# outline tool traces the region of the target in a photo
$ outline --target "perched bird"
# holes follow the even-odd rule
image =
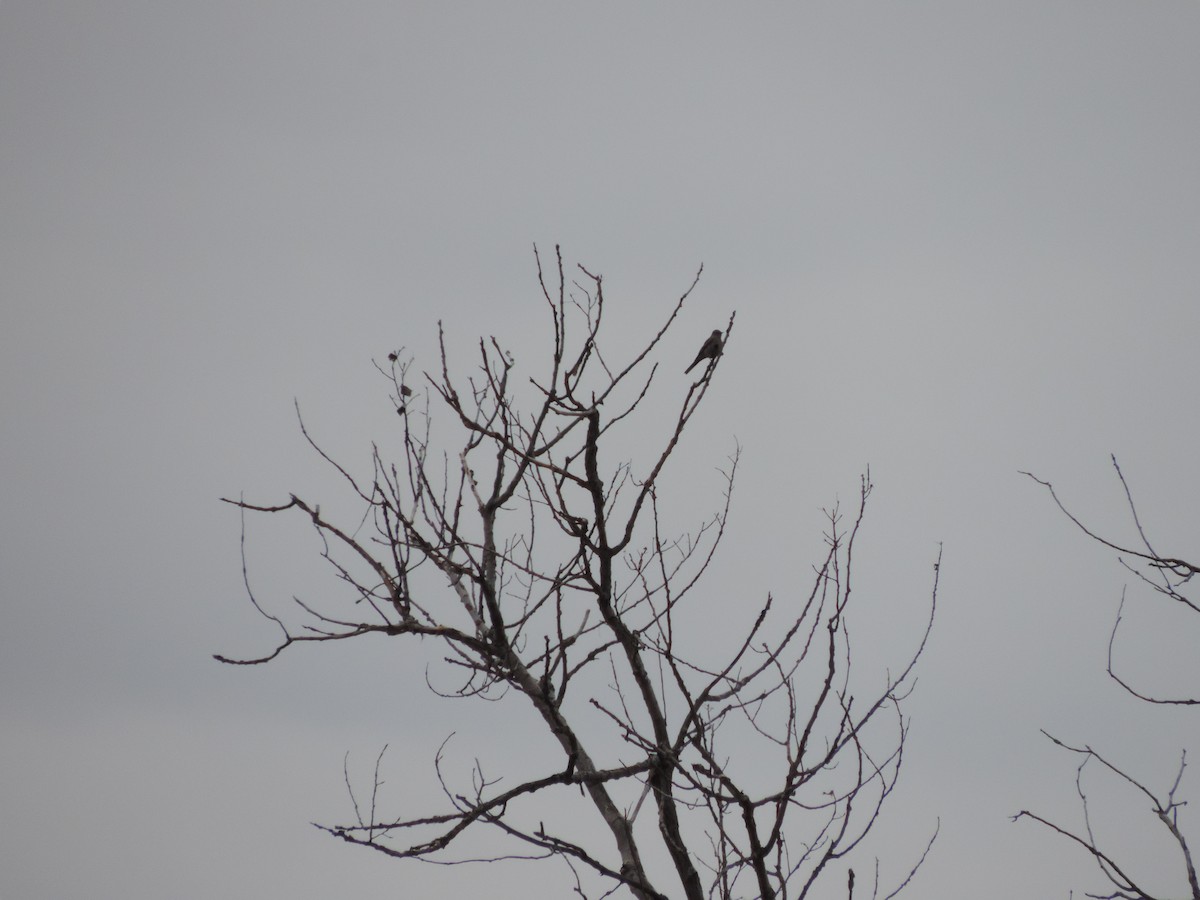
[[[689,373],[698,364],[703,360],[713,358],[720,354],[722,347],[722,334],[720,330],[714,330],[701,347],[697,356],[691,365],[685,370],[685,374]]]

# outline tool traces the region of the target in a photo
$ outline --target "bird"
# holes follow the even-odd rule
[[[692,364],[685,370],[685,374],[689,373],[698,364],[703,360],[714,358],[719,355],[722,349],[722,334],[720,330],[714,330],[701,347],[698,354]]]

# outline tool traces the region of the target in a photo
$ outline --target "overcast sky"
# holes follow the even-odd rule
[[[670,478],[681,516],[699,517],[720,503],[718,468],[740,442],[743,462],[729,533],[701,608],[719,626],[722,605],[800,592],[795,576],[818,559],[823,506],[852,499],[867,465],[877,486],[858,558],[860,588],[880,614],[856,623],[881,672],[912,648],[939,545],[944,544],[939,616],[913,699],[905,771],[860,869],[877,853],[887,880],[904,871],[940,817],[943,833],[908,897],[1064,898],[1104,885],[1080,851],[1011,815],[1025,806],[1077,827],[1073,762],[1038,731],[1101,748],[1157,790],[1168,787],[1180,748],[1200,746],[1197,713],[1139,706],[1105,678],[1104,652],[1123,586],[1130,583],[1128,666],[1153,685],[1195,685],[1198,629],[1159,611],[1111,555],[1074,530],[1020,469],[1052,479],[1085,521],[1123,541],[1133,532],[1108,456],[1116,453],[1160,550],[1195,559],[1200,525],[1196,401],[1200,294],[1200,5],[1195,2],[644,4],[202,2],[0,2],[0,898],[382,898],[459,895],[565,897],[563,872],[512,867],[446,869],[396,861],[329,839],[307,823],[348,819],[341,760],[367,768],[387,742],[399,807],[446,735],[477,715],[499,735],[514,719],[426,696],[421,660],[389,641],[299,648],[264,668],[223,668],[210,655],[262,653],[276,636],[244,599],[237,514],[219,496],[276,502],[293,490],[335,507],[341,488],[302,442],[292,400],[333,454],[357,467],[397,424],[371,360],[403,345],[430,367],[439,318],[462,359],[480,334],[495,335],[533,374],[545,332],[532,244],[605,274],[613,351],[630,351],[657,326],[703,262],[704,276],[661,353],[664,371],[681,371],[706,335],[737,311],[734,339]],[[256,589],[277,606],[317,582],[316,548],[304,528],[252,521],[247,541]],[[1142,804],[1094,811],[1158,890],[1183,894],[1154,843],[1119,834],[1123,826],[1154,825]],[[842,897],[843,875],[832,875],[821,897]],[[1200,803],[1200,781],[1189,772],[1183,795]]]

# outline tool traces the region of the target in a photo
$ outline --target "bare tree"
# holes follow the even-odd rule
[[[668,468],[730,345],[734,315],[700,375],[689,382],[672,417],[643,422],[638,433],[660,431],[661,446],[646,464],[607,461],[603,454],[657,388],[655,354],[700,278],[700,272],[641,350],[626,358],[602,352],[603,280],[582,267],[570,283],[559,250],[551,279],[535,249],[539,283],[552,333],[546,372],[519,384],[514,360],[495,339],[480,340],[474,374],[457,377],[439,325],[439,368],[413,379],[413,363],[399,350],[378,367],[388,380],[402,431],[403,458],[393,463],[375,446],[373,472],[362,480],[324,454],[300,421],[305,438],[343,476],[375,531],[368,540],[330,520],[298,494],[278,506],[228,500],[245,512],[298,513],[312,521],[336,574],[349,588],[336,615],[299,600],[299,626],[268,610],[246,585],[252,602],[282,633],[275,650],[255,659],[215,658],[235,665],[265,663],[296,643],[346,640],[370,634],[439,641],[444,649],[443,678],[458,672],[455,688],[434,687],[445,694],[529,704],[560,759],[554,767],[506,787],[477,759],[468,784],[452,783],[440,751],[433,765],[445,796],[444,807],[419,816],[389,817],[378,810],[379,763],[366,806],[355,799],[353,822],[319,826],[333,836],[400,858],[461,862],[469,834],[493,833],[483,859],[556,858],[579,896],[627,888],[636,898],[806,897],[820,877],[855,849],[875,822],[899,775],[908,723],[901,709],[934,618],[938,565],[934,564],[929,619],[897,671],[852,676],[849,622],[853,552],[872,486],[864,476],[854,511],[827,510],[826,553],[809,577],[789,560],[787,601],[732,599],[723,606],[722,641],[696,642],[695,600],[726,529],[740,449],[722,471],[724,502],[713,516],[682,537],[664,534],[660,495]],[[593,809],[609,837],[598,845],[575,838],[580,802]],[[435,409],[450,418],[458,436],[452,450],[439,451],[431,427]],[[896,878],[892,897],[912,879],[918,864]],[[647,801],[654,810],[653,825],[639,815]]]
[[[1084,774],[1089,765],[1097,766],[1112,779],[1133,789],[1136,795],[1149,802],[1153,824],[1161,829],[1162,839],[1175,849],[1179,867],[1178,879],[1186,883],[1191,900],[1200,900],[1200,887],[1187,835],[1180,827],[1179,812],[1186,801],[1177,798],[1186,767],[1187,749],[1181,751],[1179,765],[1166,789],[1155,792],[1089,746],[1073,746],[1044,731],[1047,738],[1079,759],[1075,782],[1085,824],[1080,832],[1067,829],[1027,810],[1021,810],[1013,819],[1029,818],[1053,830],[1081,847],[1092,856],[1112,890],[1106,893],[1089,893],[1085,896],[1110,900],[1157,900],[1130,861],[1118,862],[1118,854],[1110,848],[1102,848],[1096,837],[1084,783]],[[1084,525],[1060,500],[1052,484],[1025,473],[1047,489],[1059,509],[1089,538],[1118,553],[1121,564],[1157,594],[1188,613],[1200,613],[1200,607],[1183,592],[1200,567],[1179,558],[1161,554],[1150,541],[1143,527],[1128,484],[1114,455],[1112,463],[1125,495],[1131,517],[1141,542],[1141,548],[1126,547],[1101,536]],[[1200,699],[1189,697],[1160,697],[1134,686],[1114,668],[1114,645],[1123,620],[1126,596],[1123,590],[1109,640],[1106,672],[1123,690],[1142,701],[1153,704],[1184,706],[1200,703]]]

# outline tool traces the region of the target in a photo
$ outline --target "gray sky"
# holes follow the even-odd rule
[[[493,711],[431,701],[419,686],[424,661],[386,642],[300,650],[255,670],[220,667],[208,655],[260,652],[275,636],[243,599],[236,512],[216,499],[234,494],[269,503],[296,491],[335,505],[339,486],[301,442],[291,401],[335,456],[357,466],[396,423],[370,359],[404,344],[430,366],[438,318],[463,359],[479,334],[494,334],[532,367],[544,328],[530,247],[535,242],[605,274],[613,348],[630,348],[656,326],[703,261],[705,275],[662,354],[666,370],[683,369],[703,337],[737,311],[736,335],[670,482],[684,523],[718,504],[717,468],[739,440],[744,452],[730,535],[703,603],[719,622],[721,604],[801,591],[790,577],[817,559],[824,505],[853,498],[868,463],[877,486],[859,558],[860,589],[879,613],[858,623],[882,670],[910,649],[940,541],[945,543],[940,615],[914,698],[906,770],[873,844],[889,879],[903,871],[940,815],[944,830],[912,897],[1059,897],[1101,885],[1080,852],[1010,815],[1026,805],[1074,826],[1073,761],[1040,738],[1039,727],[1098,747],[1163,789],[1180,748],[1200,744],[1195,714],[1139,707],[1104,678],[1104,650],[1126,573],[1070,526],[1019,469],[1053,479],[1084,519],[1124,540],[1131,530],[1107,456],[1116,453],[1162,550],[1191,558],[1200,521],[1195,394],[1200,302],[1200,4],[1084,2],[667,5],[306,3],[0,3],[0,616],[0,897],[201,898],[449,895],[486,883],[497,896],[564,896],[558,870],[531,894],[525,868],[449,869],[403,864],[325,838],[307,823],[347,819],[342,754],[364,770],[388,742],[398,806],[415,802],[436,745],[468,715],[500,737],[516,724]],[[314,547],[304,528],[252,521],[248,540],[257,588],[275,604],[320,582]],[[1179,684],[1195,677],[1195,630],[1137,604],[1126,646],[1146,678]],[[1128,852],[1150,871],[1163,866],[1149,843]],[[1113,819],[1133,823],[1144,807],[1111,807]]]

